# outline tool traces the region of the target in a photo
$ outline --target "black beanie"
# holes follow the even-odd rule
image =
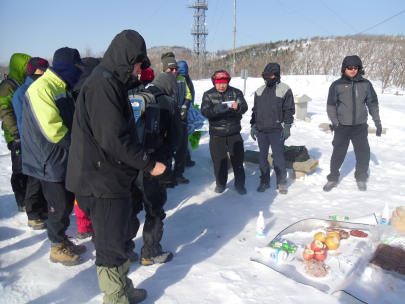
[[[168,68],[173,67],[178,67],[177,62],[175,58],[175,55],[171,52],[167,52],[161,55],[161,57],[162,65],[163,63],[162,71],[165,72]]]

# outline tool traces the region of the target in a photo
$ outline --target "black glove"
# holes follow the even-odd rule
[[[381,122],[380,120],[376,120],[374,121],[376,128],[376,136],[381,137],[382,131],[382,127]]]
[[[228,105],[223,103],[222,103],[215,105],[212,110],[213,113],[217,115],[223,113],[227,112],[229,109]]]
[[[284,127],[281,134],[281,139],[285,141],[286,140],[289,138],[290,134],[290,132],[291,124],[284,123]]]
[[[256,141],[258,133],[256,126],[256,124],[253,124],[251,127],[251,136],[254,141]]]
[[[329,126],[329,127],[332,132],[335,131],[336,131],[337,127],[336,125],[332,124],[330,125]]]
[[[187,108],[185,108],[187,107],[183,105],[180,109],[181,119],[182,121],[187,120],[188,112]]]
[[[169,166],[168,167],[167,165],[165,170],[162,174],[152,177],[159,181],[159,185],[165,188],[176,188],[174,187],[178,185],[178,183],[176,180],[173,172]]]
[[[21,143],[20,136],[21,135],[17,134],[13,136],[13,146],[16,154],[18,155],[20,153],[21,149]]]

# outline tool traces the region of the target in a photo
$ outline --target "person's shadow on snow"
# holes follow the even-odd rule
[[[248,195],[239,195],[233,187],[233,180],[228,182],[226,191],[221,194],[214,194],[209,185],[212,197],[203,202],[198,202],[178,209],[164,220],[165,231],[161,242],[163,249],[173,251],[174,256],[173,260],[166,264],[150,267],[157,267],[156,272],[150,277],[139,284],[138,288],[145,288],[149,294],[144,303],[154,303],[164,295],[166,289],[184,279],[193,267],[213,256],[231,241],[240,242],[239,238],[245,233],[251,236],[255,236],[255,231],[244,231],[247,224],[253,219],[257,218],[260,210],[268,210],[277,192],[271,189],[275,192],[257,193],[256,189],[258,181],[257,177],[253,178],[248,176],[256,174],[259,169],[255,165],[249,168],[245,165]],[[223,251],[222,255],[228,255],[227,260],[249,259],[254,253],[253,249],[246,257],[234,252],[227,252]],[[275,219],[266,225],[266,231],[270,231],[275,223]],[[213,182],[205,177],[205,184],[199,184],[200,188],[207,186]],[[272,213],[266,212],[266,217],[271,217]]]
[[[350,174],[352,173],[354,178],[354,174],[356,163],[356,157],[354,151],[352,150],[347,153],[344,161],[341,167],[339,180],[340,182]],[[370,161],[374,162],[375,165],[379,165],[379,162],[376,156],[371,151],[370,153]],[[368,174],[371,175],[370,170],[368,170]]]

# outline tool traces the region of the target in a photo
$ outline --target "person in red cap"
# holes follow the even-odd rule
[[[229,151],[231,161],[235,177],[234,185],[239,194],[243,195],[247,193],[245,186],[245,174],[243,165],[244,153],[243,139],[240,134],[241,128],[240,122],[243,114],[247,111],[248,107],[241,91],[229,85],[231,77],[224,69],[216,72],[211,76],[214,87],[204,93],[201,106],[201,113],[209,119],[210,151],[214,167],[216,182],[215,193],[222,193],[225,189],[228,175],[227,160],[228,159],[227,152]]]
[[[42,187],[40,181],[36,178],[28,175],[25,197],[25,204],[28,221],[28,226],[32,227],[35,230],[39,230],[46,229],[46,225],[42,220],[47,218],[48,211],[47,210],[47,203],[43,195]],[[33,57],[28,61],[26,70],[28,75],[23,85],[17,89],[12,99],[12,103],[16,117],[19,134],[22,135],[22,124],[23,108],[24,96],[30,85],[45,73],[49,66],[48,60],[38,57]]]
[[[141,71],[141,75],[140,80],[144,86],[145,87],[155,79],[154,71],[150,68],[146,68],[148,69],[142,69]]]

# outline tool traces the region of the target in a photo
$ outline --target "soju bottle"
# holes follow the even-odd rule
[[[329,219],[332,219],[338,221],[346,221],[350,219],[346,216],[335,215],[333,216],[328,216]]]
[[[286,243],[282,243],[274,241],[273,240],[270,244],[271,247],[273,248],[282,250],[294,254],[296,250],[296,247],[289,245]]]

